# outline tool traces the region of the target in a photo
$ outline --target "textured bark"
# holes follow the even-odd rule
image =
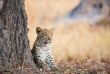
[[[3,1],[5,0],[0,0],[0,12],[1,12],[3,4]]]
[[[27,36],[28,31],[27,24],[27,18],[25,10],[24,0],[4,0],[3,8],[1,13],[0,16],[0,66],[4,67],[5,68],[16,68],[20,66],[30,67],[32,68],[36,68],[36,67],[33,61],[32,56],[30,49],[29,40]]]

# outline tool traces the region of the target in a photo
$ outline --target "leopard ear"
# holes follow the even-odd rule
[[[56,28],[52,28],[50,29],[51,33],[54,33],[55,29]]]
[[[43,30],[39,27],[36,28],[36,33],[38,34]]]

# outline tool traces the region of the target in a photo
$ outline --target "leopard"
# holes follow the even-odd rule
[[[47,70],[57,70],[57,71],[61,69],[56,65],[56,64],[53,56],[49,47],[53,40],[53,34],[55,30],[55,28],[47,29],[43,29],[39,27],[36,28],[37,37],[34,44],[31,53],[32,51],[33,59],[35,63],[38,68],[38,69]]]

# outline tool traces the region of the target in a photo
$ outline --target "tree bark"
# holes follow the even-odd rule
[[[32,68],[36,68],[36,67],[33,61],[32,56],[30,49],[30,45],[29,42],[30,44],[27,34],[28,34],[27,21],[27,17],[25,9],[24,0],[4,0],[4,2],[1,14],[0,15],[0,66],[2,66],[4,68],[16,68],[20,66],[23,66]]]

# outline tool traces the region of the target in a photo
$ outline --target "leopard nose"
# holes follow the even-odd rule
[[[52,39],[48,38],[49,41],[52,41],[50,40]]]
[[[51,43],[51,39],[47,39],[49,40],[49,43]]]

